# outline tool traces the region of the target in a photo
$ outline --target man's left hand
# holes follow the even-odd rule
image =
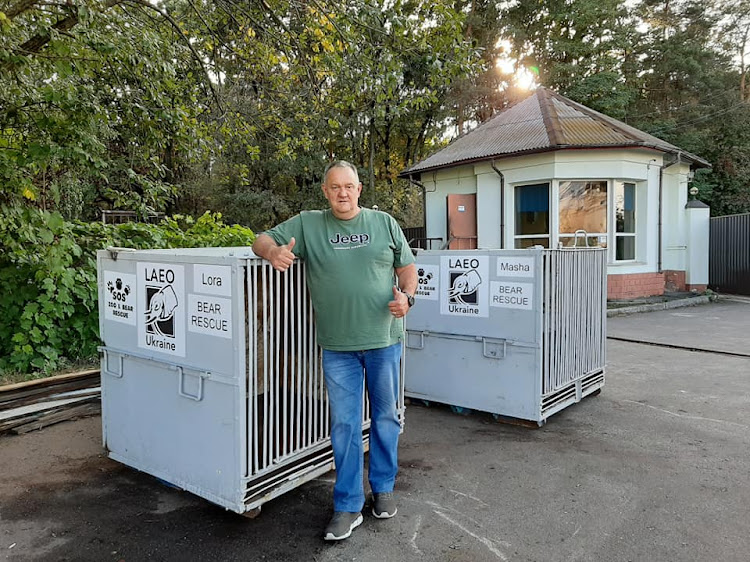
[[[392,315],[397,318],[401,318],[405,316],[409,310],[408,300],[405,294],[402,293],[395,285],[392,287],[394,299],[387,304]]]

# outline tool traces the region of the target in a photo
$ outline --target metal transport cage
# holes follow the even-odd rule
[[[97,254],[102,365],[103,440],[111,458],[157,477],[238,513],[257,511],[262,504],[334,468],[327,399],[324,385],[320,350],[316,344],[314,316],[304,274],[304,263],[298,260],[282,275],[246,248],[215,248],[164,250],[108,249]],[[363,442],[369,446],[369,404],[364,393]],[[404,418],[403,376],[398,408],[402,427]]]
[[[405,392],[409,396],[536,422],[541,426],[548,417],[604,386],[606,352],[606,248],[566,248],[549,250],[537,247],[524,250],[420,251],[417,255],[418,285],[415,305],[407,317]]]

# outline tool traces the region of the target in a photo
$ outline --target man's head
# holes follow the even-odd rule
[[[336,218],[347,220],[356,216],[359,212],[358,200],[363,186],[359,181],[357,170],[351,163],[341,160],[330,163],[325,170],[322,188],[324,195],[329,202],[333,213]]]

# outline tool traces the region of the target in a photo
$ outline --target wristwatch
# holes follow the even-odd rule
[[[414,296],[405,291],[401,290],[401,291],[407,298],[408,305],[410,308],[414,306],[415,302]]]

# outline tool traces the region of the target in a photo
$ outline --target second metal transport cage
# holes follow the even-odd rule
[[[297,261],[281,275],[245,247],[166,250],[105,249],[97,254],[102,365],[103,440],[110,457],[239,513],[254,511],[265,502],[333,469],[328,406],[323,379],[320,350],[316,343],[313,312],[305,281],[304,263]],[[369,403],[364,393],[363,441],[369,446]],[[403,428],[403,376],[398,406]]]
[[[606,250],[597,248],[548,250],[540,248],[523,250],[421,251],[417,255],[418,283],[416,304],[407,317],[406,395],[537,422],[541,426],[549,416],[604,386],[606,331]]]

